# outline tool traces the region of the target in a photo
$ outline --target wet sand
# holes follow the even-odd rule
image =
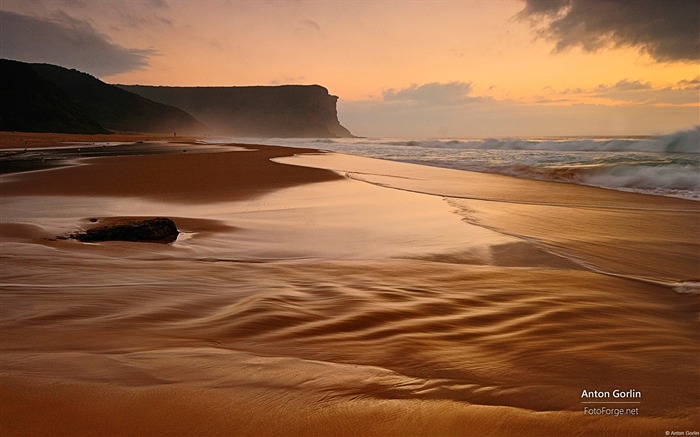
[[[133,143],[151,141],[179,142],[184,143],[198,141],[199,137],[179,136],[172,136],[152,134],[68,134],[46,133],[34,133],[20,132],[0,131],[0,149],[7,148],[26,148],[49,147],[63,146],[74,143],[90,143],[113,142]]]
[[[700,296],[697,292],[700,231],[698,203],[582,187],[423,167],[333,154],[310,154],[298,149],[265,147],[199,152],[194,144],[186,153],[77,159],[72,166],[0,176],[1,248],[0,341],[0,434],[9,436],[56,435],[213,436],[217,435],[476,436],[657,436],[673,430],[700,430]],[[173,245],[116,242],[88,244],[54,238],[91,225],[134,217],[171,216],[183,233]],[[638,390],[642,398],[601,400],[607,404],[582,404],[581,391]],[[638,408],[638,415],[586,415],[583,408]]]

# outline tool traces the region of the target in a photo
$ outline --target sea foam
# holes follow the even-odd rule
[[[624,137],[607,138],[595,137],[451,139],[344,138],[332,139],[266,139],[265,143],[314,148],[391,160],[462,170],[504,174],[518,177],[596,186],[624,191],[633,191],[650,194],[700,200],[700,125],[690,129],[655,137]],[[234,141],[255,144],[260,139],[237,139]]]
[[[392,145],[434,148],[475,149],[490,150],[539,150],[562,151],[630,151],[676,153],[700,153],[700,125],[695,128],[657,137],[603,138],[553,138],[531,139],[511,138],[499,139],[495,138],[479,139],[464,139],[393,141]]]

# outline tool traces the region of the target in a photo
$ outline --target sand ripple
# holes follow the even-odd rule
[[[680,200],[663,200],[666,209],[657,212],[647,197],[567,187],[556,205],[542,201],[553,186],[532,181],[511,184],[507,178],[474,190],[482,200],[459,197],[483,176],[436,173],[426,182],[423,169],[374,163],[368,167],[354,159],[352,169],[388,187],[345,180],[323,171],[301,172],[292,166],[282,173],[300,178],[297,186],[260,196],[254,182],[238,176],[222,180],[248,184],[243,197],[225,197],[236,189],[216,177],[203,179],[197,190],[182,181],[176,202],[163,186],[136,197],[120,197],[118,184],[93,190],[106,197],[92,197],[45,187],[43,196],[19,196],[30,188],[17,182],[15,195],[3,197],[0,294],[1,386],[3,435],[414,435],[527,436],[562,435],[662,435],[663,431],[698,427],[700,294],[673,290],[697,288],[697,211]],[[189,237],[170,246],[127,243],[86,244],[52,239],[93,217],[150,215],[171,215]],[[639,417],[584,416],[581,394],[583,390],[635,390],[642,392]],[[447,187],[450,204],[439,194],[414,194],[409,189],[425,182],[431,188]],[[187,203],[203,187],[213,187],[213,199]],[[230,152],[215,168],[226,175],[238,152]],[[102,160],[114,176],[131,160]],[[266,150],[260,168],[272,171],[281,165],[266,161],[278,152]],[[44,171],[40,180],[54,180],[67,170]],[[287,185],[268,173],[269,189]],[[78,179],[96,174],[96,168],[73,172]],[[189,161],[172,157],[165,161],[184,169]],[[372,175],[389,167],[406,175]],[[303,185],[307,178],[327,182]],[[575,205],[580,192],[585,205]],[[80,182],[68,188],[84,190]]]
[[[156,263],[125,279],[129,265],[96,263],[92,268],[110,273],[99,286],[91,285],[90,272],[65,272],[63,284],[28,290],[20,285],[3,285],[3,345],[21,350],[28,336],[46,352],[71,350],[107,354],[164,353],[177,345],[338,364],[337,370],[318,377],[314,387],[301,384],[303,390],[334,392],[334,396],[386,399],[444,399],[472,404],[505,406],[546,411],[579,411],[582,388],[632,387],[652,395],[644,404],[646,413],[661,416],[678,413],[679,402],[690,410],[698,389],[684,382],[696,373],[698,344],[691,327],[698,324],[688,306],[688,298],[663,289],[585,272],[530,268],[462,267],[450,264],[413,261],[384,261],[370,267],[354,262],[313,264],[297,263],[223,265],[217,262],[194,266],[183,263],[170,274],[171,283],[161,281]],[[146,363],[131,363],[127,373],[117,372],[133,385],[135,368],[151,376],[138,383],[153,384],[159,376]],[[383,376],[358,381],[346,373],[355,366],[374,369]],[[76,371],[75,364],[59,372],[63,378],[80,379],[91,372]],[[178,375],[178,382],[195,384],[207,379],[201,375]],[[230,363],[230,381],[241,381],[240,363]],[[5,360],[5,370],[11,370],[13,360]],[[76,337],[75,332],[91,332]]]

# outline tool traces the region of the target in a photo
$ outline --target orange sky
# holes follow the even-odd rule
[[[555,41],[537,37],[531,21],[515,18],[526,5],[522,0],[413,1],[275,1],[163,0],[87,2],[79,7],[70,2],[2,0],[2,10],[69,27],[91,31],[116,46],[138,53],[143,65],[119,72],[118,64],[107,74],[87,71],[110,83],[165,85],[261,85],[291,83],[321,84],[340,97],[340,118],[355,134],[378,136],[624,134],[664,133],[698,124],[697,79],[700,73],[698,61],[659,62],[636,47],[610,45],[589,53],[578,47],[554,54]],[[479,127],[467,121],[481,119]]]

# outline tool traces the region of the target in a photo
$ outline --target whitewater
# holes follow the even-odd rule
[[[570,137],[461,139],[457,138],[427,139],[377,138],[299,139],[264,139],[267,144],[312,148],[370,157],[446,168],[508,175],[525,178],[578,184],[700,201],[700,125],[692,129],[655,137]],[[260,138],[230,138],[225,140],[250,144],[260,143]]]

